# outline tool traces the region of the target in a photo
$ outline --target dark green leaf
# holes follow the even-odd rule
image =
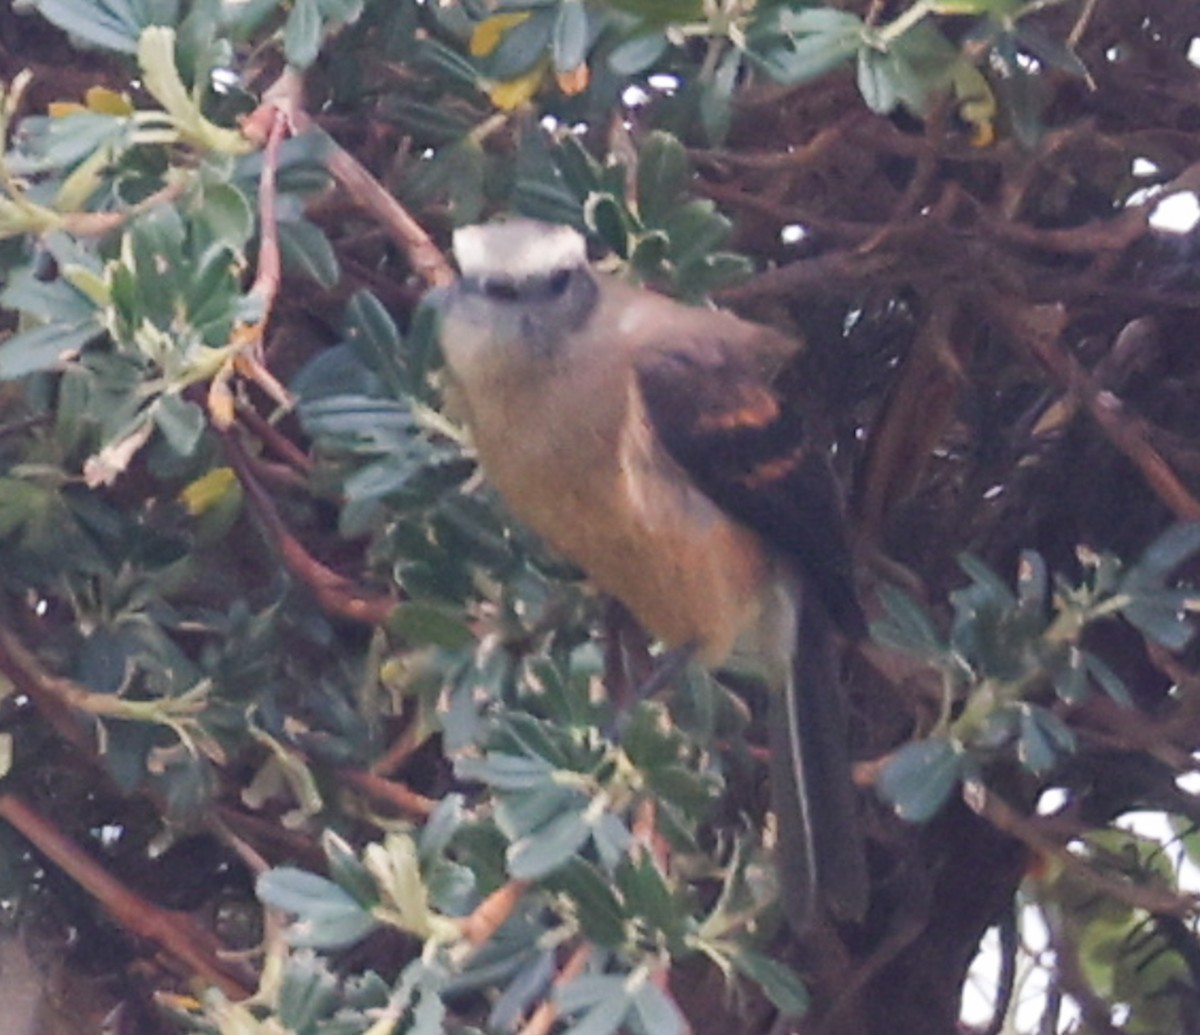
[[[808,991],[800,977],[789,967],[778,961],[748,948],[741,948],[730,960],[738,971],[759,985],[765,995],[784,1017],[801,1017],[807,1012],[809,1005]]]
[[[889,114],[897,105],[899,97],[898,89],[893,77],[893,67],[888,55],[868,47],[863,47],[858,50],[857,85],[865,103],[872,112],[883,115]]]
[[[678,139],[669,133],[655,131],[649,135],[639,150],[637,166],[637,192],[639,213],[646,224],[652,226],[662,226],[681,193],[686,189],[690,176],[690,168],[686,153]]]
[[[924,822],[936,814],[956,787],[963,773],[964,754],[956,744],[945,738],[930,738],[906,744],[884,766],[877,781],[877,791],[883,799],[893,806],[900,817],[911,822]]]
[[[1128,690],[1124,682],[1108,665],[1095,655],[1085,651],[1082,656],[1088,672],[1100,685],[1103,691],[1117,703],[1132,708],[1133,703]]]
[[[288,1032],[305,1033],[312,1032],[317,1022],[337,1009],[339,1004],[338,979],[325,965],[314,957],[292,955],[287,961],[280,984],[278,1014],[280,1022]]]
[[[545,885],[549,891],[567,894],[574,902],[585,936],[597,944],[607,948],[616,948],[624,942],[626,936],[624,912],[608,881],[598,868],[581,858],[575,857],[545,881]]]
[[[613,73],[622,77],[630,77],[649,69],[665,53],[669,42],[663,32],[655,31],[631,37],[623,41],[611,50],[608,55],[608,64]]]
[[[1026,705],[1021,708],[1018,747],[1018,758],[1025,767],[1035,774],[1044,774],[1054,767],[1065,754],[1073,753],[1075,746],[1075,738],[1071,730],[1052,713],[1040,707]]]
[[[553,64],[557,72],[572,72],[584,63],[590,39],[589,24],[587,10],[582,0],[564,0],[559,5],[554,24],[551,48]]]
[[[646,1035],[682,1035],[690,1030],[687,1022],[673,998],[656,984],[650,981],[645,981],[636,990],[633,1001],[634,1008]]]
[[[48,324],[18,333],[0,343],[0,380],[11,380],[39,371],[56,369],[64,361],[74,358],[82,347],[102,335],[103,329],[96,320],[90,319],[85,322],[76,324]]]
[[[627,910],[630,914],[641,917],[653,928],[673,937],[682,937],[684,922],[682,913],[658,867],[649,853],[642,853],[639,857],[625,856],[615,870],[616,883],[625,899]]]
[[[322,22],[317,0],[295,0],[286,22],[284,33],[284,51],[289,64],[298,69],[305,69],[314,62],[320,50]]]
[[[138,38],[141,29],[127,0],[107,0],[106,4],[95,0],[34,0],[32,5],[48,20],[74,37],[100,48],[130,54],[136,51]]]
[[[534,64],[544,56],[550,46],[557,21],[557,10],[543,8],[533,12],[530,17],[507,31],[496,48],[483,62],[488,75],[493,79],[504,81],[514,79],[531,69]]]
[[[563,1013],[569,1015],[582,1012],[583,1016],[568,1028],[566,1035],[612,1035],[623,1022],[633,1003],[626,978],[613,975],[583,975],[556,990],[555,999]]]
[[[931,660],[938,659],[946,653],[946,647],[926,611],[905,592],[886,583],[879,589],[879,597],[886,614],[886,620],[871,623],[871,636],[880,643],[920,658]]]
[[[318,948],[337,948],[357,942],[379,924],[374,917],[349,894],[332,881],[291,867],[279,867],[260,875],[256,887],[258,895],[265,903],[295,916],[296,920],[289,929],[289,939],[294,945]]]
[[[1199,595],[1195,591],[1172,590],[1159,591],[1136,596],[1121,608],[1121,615],[1148,637],[1169,650],[1180,651],[1187,647],[1196,632],[1189,615]]]
[[[197,448],[207,426],[204,411],[195,403],[173,394],[163,394],[153,406],[153,417],[156,426],[173,451],[180,456],[191,456]]]
[[[389,631],[400,638],[409,646],[436,646],[451,650],[466,648],[475,643],[475,636],[460,612],[426,603],[407,601],[399,604],[392,610],[387,622]]]
[[[1158,587],[1163,585],[1174,569],[1200,551],[1200,522],[1173,524],[1148,546],[1132,567],[1127,571],[1121,587],[1128,592],[1131,588]]]
[[[510,877],[521,880],[535,880],[552,872],[564,864],[580,850],[590,837],[591,829],[581,809],[573,808],[555,816],[539,829],[510,845],[506,853],[507,867]]]
[[[365,866],[361,863],[348,844],[337,835],[327,830],[322,837],[321,842],[328,864],[330,876],[337,885],[344,890],[364,909],[370,909],[379,901],[379,893],[374,879]]]
[[[629,221],[624,208],[612,194],[604,193],[591,194],[586,200],[584,207],[584,217],[589,228],[616,254],[622,258],[627,258],[629,253],[630,239]]]
[[[480,781],[500,790],[530,790],[543,787],[552,780],[555,767],[544,759],[491,752],[483,758],[460,757],[455,764],[455,771],[459,779]]]
[[[279,244],[285,268],[294,273],[306,276],[324,288],[333,288],[340,280],[340,268],[331,244],[323,231],[312,222],[301,220],[281,221],[278,225]]]

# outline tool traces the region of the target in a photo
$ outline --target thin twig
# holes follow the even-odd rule
[[[272,499],[259,482],[249,457],[234,434],[227,432],[222,436],[227,458],[237,475],[249,502],[288,571],[310,589],[320,606],[329,613],[370,625],[380,625],[391,614],[395,601],[389,594],[368,589],[317,561],[286,527]]]
[[[202,928],[188,915],[163,909],[133,892],[96,863],[84,850],[49,820],[16,795],[8,793],[0,795],[0,818],[8,822],[44,856],[93,897],[126,930],[157,945],[171,958],[183,966],[185,972],[221,989],[228,997],[241,999],[251,994],[255,985],[248,975],[221,959],[219,944],[210,932]]]

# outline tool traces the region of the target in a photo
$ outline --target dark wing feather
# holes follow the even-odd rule
[[[791,560],[844,634],[859,639],[866,630],[854,589],[850,554],[845,536],[838,491],[825,451],[813,441],[799,407],[786,404],[752,355],[746,356],[720,342],[709,349],[651,351],[637,363],[639,385],[649,420],[668,454],[715,503]]]
[[[841,919],[859,920],[867,907],[868,881],[852,783],[844,709],[829,621],[857,639],[866,627],[854,590],[849,549],[844,534],[837,490],[827,456],[809,434],[800,409],[786,405],[752,350],[745,357],[725,342],[694,343],[689,350],[658,350],[637,363],[638,380],[648,419],[667,452],[708,497],[793,562],[799,574],[797,650],[790,685],[773,697],[771,730],[773,803],[780,822],[783,900],[793,925],[802,932],[814,921],[819,902]]]

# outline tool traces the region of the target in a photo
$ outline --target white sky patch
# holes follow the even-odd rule
[[[1143,178],[1155,175],[1159,172],[1159,166],[1149,158],[1143,157],[1138,157],[1133,159],[1131,167],[1131,172],[1133,176]]]
[[[649,93],[638,84],[631,84],[625,88],[621,95],[623,104],[629,108],[637,108],[643,106],[649,102],[651,98]]]
[[[1166,196],[1157,204],[1149,218],[1149,224],[1154,230],[1182,234],[1190,233],[1200,222],[1200,201],[1195,192],[1183,191]]]
[[[790,224],[783,227],[780,231],[780,239],[782,243],[791,245],[800,243],[807,238],[808,234],[807,228],[800,224]]]
[[[1196,67],[1200,67],[1200,36],[1193,37],[1189,44],[1187,55],[1187,60]]]
[[[1051,815],[1061,809],[1068,801],[1068,792],[1063,787],[1047,787],[1039,796],[1036,809],[1038,815]]]
[[[216,68],[211,71],[210,78],[214,91],[218,93],[227,93],[238,85],[239,77],[234,70],[227,68]]]
[[[1188,857],[1167,815],[1161,812],[1149,811],[1130,812],[1117,820],[1117,826],[1157,841],[1163,846],[1163,851],[1171,861],[1178,873],[1179,891],[1185,894],[1200,894],[1200,869]]]
[[[551,114],[544,114],[540,121],[541,127],[549,133],[553,133],[559,126],[559,122],[557,118]]]
[[[647,81],[649,86],[654,90],[662,93],[669,94],[676,92],[680,87],[681,83],[679,78],[673,74],[665,73],[657,73],[650,76]]]
[[[1037,907],[1029,905],[1021,909],[1018,935],[1020,940],[1013,996],[1004,1031],[1024,1034],[1039,1031],[1053,977],[1054,961],[1047,930]],[[996,1006],[995,997],[1000,964],[1000,944],[997,929],[993,928],[985,935],[964,987],[960,1020],[973,1027],[983,1027],[991,1020]],[[1075,1030],[1080,1012],[1069,999],[1065,999],[1059,1012],[1057,1031],[1060,1035]]]

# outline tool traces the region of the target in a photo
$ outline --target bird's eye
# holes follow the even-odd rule
[[[506,279],[489,279],[484,282],[483,289],[486,296],[494,300],[505,302],[513,302],[519,299],[520,294],[515,283]]]
[[[557,271],[550,276],[547,286],[550,294],[556,297],[562,295],[566,290],[570,282],[571,276],[571,271],[567,269]]]

